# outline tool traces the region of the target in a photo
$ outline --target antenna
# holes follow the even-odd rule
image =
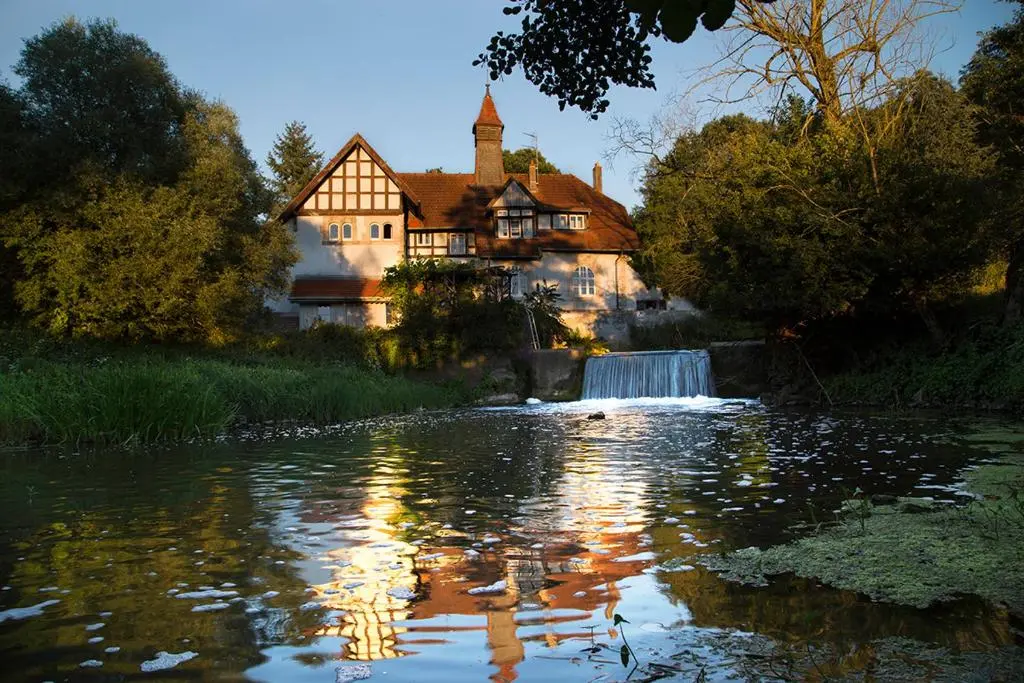
[[[527,137],[531,139],[533,142],[534,157],[539,166],[539,138],[537,132],[524,132],[523,134]]]

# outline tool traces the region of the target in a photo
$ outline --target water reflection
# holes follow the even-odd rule
[[[609,419],[588,421],[589,404],[441,413],[351,425],[328,437],[132,454],[12,454],[1,460],[0,611],[60,599],[37,616],[0,623],[0,660],[15,681],[85,676],[82,661],[101,660],[103,675],[132,675],[158,651],[200,653],[173,671],[183,677],[236,674],[259,680],[331,680],[339,660],[371,662],[393,680],[592,679],[596,669],[615,674],[615,666],[579,660],[578,653],[593,638],[618,643],[609,620],[618,611],[635,623],[634,646],[667,647],[664,631],[687,634],[722,628],[755,632],[788,642],[829,642],[860,653],[872,639],[897,634],[966,649],[995,647],[1013,641],[1006,616],[971,600],[928,613],[879,605],[805,581],[783,580],[761,590],[732,585],[683,564],[695,554],[785,540],[816,511],[827,514],[851,487],[873,492],[956,497],[946,486],[971,453],[954,442],[955,424],[770,412],[754,404],[697,401],[599,405]],[[180,596],[213,589],[222,593],[195,599]]]

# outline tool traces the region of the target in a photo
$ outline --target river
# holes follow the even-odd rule
[[[190,680],[336,681],[367,675],[385,681],[620,681],[630,671],[619,662],[622,630],[640,662],[666,661],[714,680],[742,675],[734,645],[745,639],[843,652],[839,667],[864,667],[877,640],[897,636],[957,650],[991,650],[1014,640],[1005,614],[972,598],[925,611],[886,605],[804,580],[782,578],[761,589],[728,583],[692,563],[694,555],[791,540],[832,513],[853,490],[961,501],[956,473],[984,455],[960,439],[971,425],[945,419],[771,410],[755,402],[695,399],[569,403],[423,413],[358,422],[327,429],[285,428],[237,434],[211,443],[104,451],[18,450],[0,454],[0,670],[4,681],[161,679]],[[152,674],[158,652],[185,655],[177,665]],[[600,409],[607,419],[586,419]],[[615,613],[628,621],[615,628]]]

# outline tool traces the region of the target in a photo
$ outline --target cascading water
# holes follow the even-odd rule
[[[629,353],[612,353],[589,358],[585,366],[582,395],[582,399],[623,398],[638,398],[715,396],[715,388],[709,353],[705,350],[675,350]]]

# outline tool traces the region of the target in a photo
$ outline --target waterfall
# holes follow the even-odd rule
[[[589,358],[585,366],[582,395],[582,399],[621,398],[715,396],[715,388],[709,353],[705,350],[674,350],[630,353],[612,353]]]

